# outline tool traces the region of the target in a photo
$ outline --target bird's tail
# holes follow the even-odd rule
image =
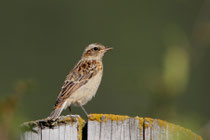
[[[48,118],[50,120],[55,121],[60,115],[62,111],[62,108],[58,108],[53,110]]]
[[[53,109],[55,110],[53,110],[48,118],[48,120],[52,120],[53,121],[57,120],[60,115],[62,112],[64,108],[66,103],[64,102],[64,103],[62,106],[58,106]]]

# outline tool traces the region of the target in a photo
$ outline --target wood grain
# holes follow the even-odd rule
[[[21,140],[82,140],[82,129],[85,124],[85,122],[80,116],[76,115],[70,115],[72,116],[67,115],[69,116],[62,116],[55,122],[50,122],[46,119],[28,122],[23,124],[21,127],[22,129]]]
[[[54,122],[50,122],[46,120],[41,120],[24,123],[21,128],[23,129],[21,136],[21,140],[83,140],[142,140],[203,140],[200,136],[194,133],[190,130],[184,128],[180,126],[157,119],[146,118],[138,117],[132,117],[119,115],[107,114],[90,114],[85,128],[85,122],[80,116],[76,115],[68,116],[64,116],[60,117],[58,121]],[[84,136],[82,139],[82,135]]]
[[[142,130],[143,122],[143,118],[137,118],[139,117],[132,118],[132,117],[116,115],[102,114],[91,114],[88,121],[88,140],[143,140],[143,128]]]

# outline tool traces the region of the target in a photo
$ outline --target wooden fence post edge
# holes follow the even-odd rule
[[[55,122],[50,122],[45,119],[23,123],[21,126],[22,129],[21,140],[69,140],[87,140],[85,139],[92,140],[131,140],[202,140],[202,137],[194,133],[190,130],[174,124],[164,121],[157,119],[148,118],[123,116],[124,115],[102,114],[90,114],[88,118],[87,124],[79,115],[72,115],[62,116]]]

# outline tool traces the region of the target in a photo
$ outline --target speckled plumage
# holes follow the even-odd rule
[[[103,67],[102,60],[104,53],[111,49],[112,48],[107,48],[100,44],[99,44],[93,43],[95,44],[90,44],[85,50],[83,54],[81,59],[69,74],[67,75],[63,85],[55,103],[54,110],[50,115],[48,118],[51,120],[56,120],[60,115],[63,109],[65,109],[71,105],[80,106],[85,112],[87,116],[87,114],[83,107],[82,106],[84,105],[94,97],[101,81],[101,80],[103,73]]]

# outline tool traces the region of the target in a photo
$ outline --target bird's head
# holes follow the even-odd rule
[[[85,52],[84,50],[82,58],[85,59],[96,59],[101,60],[104,55],[104,53],[112,49],[113,48],[108,48],[101,44],[95,43],[93,43],[86,47]]]

